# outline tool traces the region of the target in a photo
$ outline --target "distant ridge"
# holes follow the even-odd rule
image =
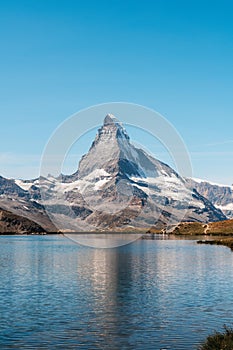
[[[219,209],[225,214],[227,218],[233,218],[233,186],[229,186],[215,183],[200,179],[192,178],[194,179],[188,179],[188,181],[192,187],[196,189],[200,194],[204,196],[215,205],[215,207]]]

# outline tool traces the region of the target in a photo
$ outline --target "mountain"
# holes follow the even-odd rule
[[[74,174],[68,176],[63,175],[56,179],[51,177],[40,182],[41,188],[42,202],[53,221],[62,230],[112,230],[124,227],[148,227],[155,225],[173,224],[182,221],[200,221],[205,222],[222,220],[227,219],[221,211],[215,208],[210,201],[188,186],[186,180],[179,176],[172,168],[148,154],[143,150],[135,147],[130,141],[128,134],[120,122],[112,115],[108,114],[105,118],[102,126],[99,130],[87,154],[81,158],[78,169]]]
[[[71,175],[62,174],[57,178],[51,176],[32,180],[14,180],[0,179],[1,192],[0,197],[0,206],[4,209],[29,218],[37,223],[47,230],[54,231],[54,224],[61,231],[130,230],[137,228],[162,227],[176,224],[182,221],[206,222],[224,220],[226,219],[225,215],[210,202],[175,171],[171,167],[148,154],[142,149],[135,147],[132,143],[123,125],[113,115],[107,114],[88,152],[81,158],[77,171]]]
[[[17,215],[14,214],[8,211],[1,209],[0,210],[0,234],[6,233],[11,234],[11,233],[22,234],[41,234],[46,233],[44,229],[39,225],[32,221],[24,217]]]
[[[209,201],[213,203],[215,207],[220,209],[226,216],[228,218],[233,218],[233,186],[222,185],[209,182],[205,180],[197,179],[188,179],[187,181],[189,182],[191,187],[195,189],[202,195],[208,199]]]
[[[0,206],[1,210],[6,211],[6,215],[9,212],[18,216],[26,218],[31,221],[40,226],[42,226],[45,231],[56,232],[57,230],[53,223],[51,221],[46,212],[44,208],[40,203],[39,180],[33,180],[30,182],[26,180],[21,180],[7,179],[1,176],[0,177]]]

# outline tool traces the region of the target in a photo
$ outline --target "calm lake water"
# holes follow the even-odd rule
[[[196,349],[199,343],[212,331],[221,329],[224,323],[232,325],[233,319],[233,254],[229,248],[216,246],[198,245],[192,240],[140,240],[128,245],[113,249],[95,249],[79,245],[62,236],[0,236],[0,349],[7,349],[134,349],[153,350],[160,349],[185,350]]]

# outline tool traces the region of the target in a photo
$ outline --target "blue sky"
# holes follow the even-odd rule
[[[134,1],[125,0],[91,1],[67,0],[13,1],[0,1],[0,42],[1,56],[0,75],[1,79],[0,92],[1,135],[0,142],[0,174],[4,176],[29,178],[38,176],[40,159],[45,145],[53,130],[69,116],[81,109],[96,104],[112,101],[122,101],[140,104],[156,110],[168,119],[180,133],[190,152],[195,177],[199,177],[226,184],[233,184],[233,126],[233,23],[232,19],[233,1],[182,1],[178,0]]]

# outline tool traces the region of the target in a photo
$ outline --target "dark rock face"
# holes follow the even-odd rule
[[[202,200],[205,206],[203,209],[194,209],[194,211],[198,214],[208,213],[209,215],[209,220],[207,221],[213,222],[223,220],[227,219],[226,218],[226,217],[222,212],[221,210],[217,208],[207,199],[203,196],[198,193],[196,189],[193,190],[193,195],[194,197]]]

